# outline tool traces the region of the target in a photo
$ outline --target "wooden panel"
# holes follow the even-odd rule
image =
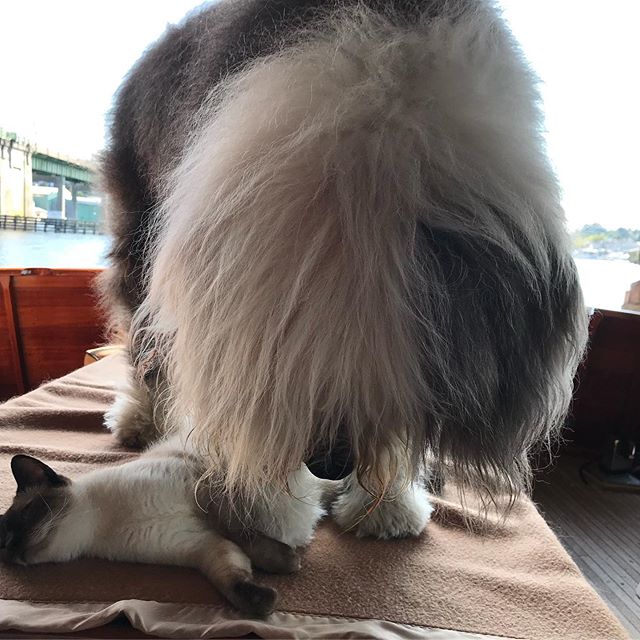
[[[14,324],[13,310],[10,292],[10,275],[0,275],[0,336],[3,336],[0,340],[0,400],[22,393],[24,389],[22,372],[20,366],[18,343],[16,330]]]
[[[587,358],[579,374],[573,409],[573,434],[568,436],[577,443],[590,448],[599,449],[608,434],[639,440],[640,436],[640,314],[603,311],[598,311],[592,323],[592,334]]]
[[[85,351],[100,344],[103,338],[103,318],[98,309],[93,288],[96,272],[71,272],[64,275],[21,275],[13,278],[13,290],[14,304],[17,311],[17,322],[22,345],[22,350],[27,386],[32,389],[44,380],[59,377],[83,365]]]
[[[37,386],[46,379],[62,376],[83,365],[85,351],[102,343],[104,319],[98,307],[94,291],[94,281],[100,270],[58,270],[44,269],[30,270],[0,269],[0,401]]]

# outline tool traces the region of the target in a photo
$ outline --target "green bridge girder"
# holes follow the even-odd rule
[[[71,181],[91,183],[95,177],[92,171],[86,167],[36,152],[34,152],[32,158],[32,167],[33,171],[57,176],[61,176]]]

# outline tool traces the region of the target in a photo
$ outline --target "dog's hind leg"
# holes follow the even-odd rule
[[[114,402],[105,414],[104,423],[107,428],[113,432],[120,444],[130,448],[141,449],[152,443],[160,434],[159,430],[154,419],[154,413],[150,389],[143,383],[136,381],[132,376],[127,383],[119,388]]]
[[[424,485],[420,480],[404,482],[397,480],[380,495],[375,495],[362,487],[354,473],[344,481],[343,489],[332,506],[332,516],[342,529],[353,532],[359,537],[396,538],[420,535],[429,520],[432,510]]]
[[[266,485],[259,494],[248,499],[218,491],[202,483],[198,490],[198,504],[207,511],[207,518],[210,526],[235,542],[250,556],[256,567],[269,572],[289,573],[297,570],[300,565],[294,548],[306,546],[312,539],[318,522],[326,513],[340,483],[318,479],[304,466],[288,477],[286,490],[279,486]],[[270,555],[270,559],[257,557],[264,552]]]

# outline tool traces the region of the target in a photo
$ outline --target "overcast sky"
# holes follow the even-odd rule
[[[631,0],[501,0],[504,12],[530,61],[542,79],[547,123],[549,152],[565,192],[564,203],[571,229],[596,221],[607,227],[640,227],[640,206],[636,188],[640,178],[640,123],[640,93],[638,85],[640,2]],[[0,127],[70,155],[87,159],[102,147],[104,139],[104,115],[124,74],[149,43],[161,34],[167,23],[178,21],[198,0],[57,0],[4,0],[0,12],[3,25],[0,41]]]

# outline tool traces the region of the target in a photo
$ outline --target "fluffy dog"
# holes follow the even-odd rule
[[[586,316],[564,225],[558,186],[544,152],[536,80],[496,9],[483,0],[229,0],[197,10],[153,45],[132,70],[117,95],[104,167],[115,241],[103,291],[118,323],[128,332],[136,376],[107,419],[123,441],[145,442],[169,426],[188,430],[211,462],[211,477],[225,477],[219,489],[236,498],[259,529],[286,542],[306,538],[320,511],[287,494],[287,483],[294,477],[299,498],[311,476],[302,464],[308,461],[319,475],[340,476],[352,469],[333,510],[339,524],[360,534],[388,537],[420,533],[431,511],[420,479],[427,457],[485,496],[515,495],[527,481],[529,448],[553,434],[565,415],[586,337]],[[265,514],[279,494],[277,513]]]

